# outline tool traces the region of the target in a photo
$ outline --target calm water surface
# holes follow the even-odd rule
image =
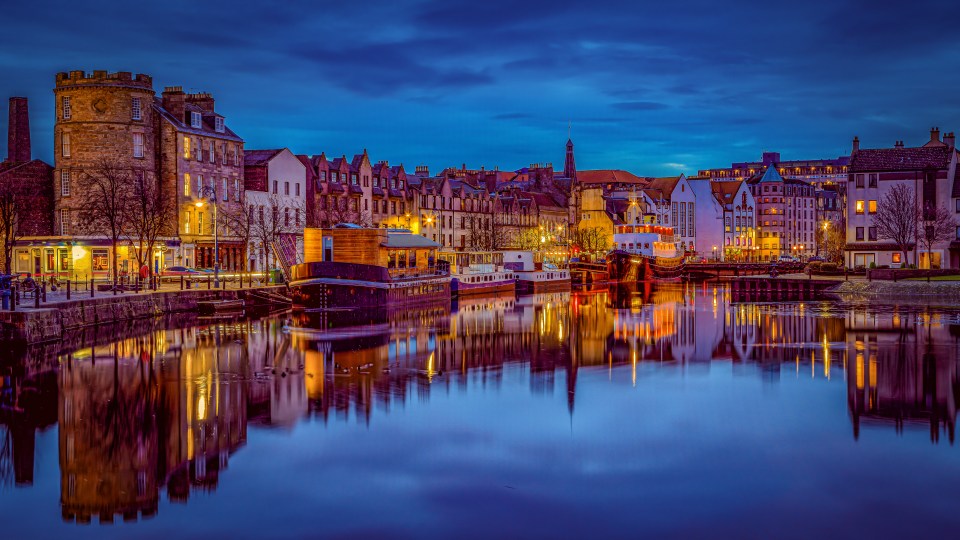
[[[735,304],[723,288],[675,285],[629,294],[620,290],[467,300],[452,308],[222,321],[168,320],[125,328],[121,339],[88,334],[5,361],[0,368],[0,534],[3,538],[434,537],[587,537],[688,536],[761,537],[867,536],[884,537],[955,536],[960,520],[960,454],[954,440],[959,381],[960,308],[874,305],[832,302]]]

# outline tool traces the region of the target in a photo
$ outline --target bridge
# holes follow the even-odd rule
[[[689,263],[684,266],[684,278],[690,280],[696,280],[737,278],[745,276],[752,276],[769,275],[773,263],[747,263],[725,262],[705,262],[703,263]],[[777,273],[788,274],[802,272],[804,263],[781,263],[776,264]]]

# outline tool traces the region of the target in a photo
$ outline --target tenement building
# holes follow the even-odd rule
[[[224,124],[224,118],[214,111],[214,100],[208,93],[186,94],[178,87],[167,88],[159,99],[155,94],[151,77],[143,74],[71,71],[57,74],[54,88],[56,111],[54,131],[55,164],[54,223],[60,242],[72,248],[70,276],[78,279],[105,278],[114,273],[111,236],[115,230],[123,241],[117,247],[117,273],[133,272],[138,264],[147,264],[153,271],[172,265],[213,267],[215,236],[220,246],[220,267],[240,268],[244,261],[244,245],[226,225],[214,221],[215,214],[225,215],[242,202],[243,142]],[[145,233],[123,222],[125,208],[146,198],[157,203],[148,211],[162,218],[163,227],[152,243]]]
[[[937,207],[945,208],[951,216],[960,216],[960,174],[954,133],[948,133],[941,141],[939,128],[930,131],[930,139],[921,147],[906,147],[899,140],[892,148],[860,149],[858,139],[854,139],[848,177],[845,264],[850,267],[865,267],[887,265],[894,267],[916,264],[921,268],[960,268],[960,230],[948,240],[939,240],[929,249],[914,240],[907,248],[907,260],[892,238],[884,238],[879,234],[876,220],[878,209],[886,196],[898,185],[905,186],[916,206],[915,210],[922,221]],[[926,225],[921,221],[918,225],[922,233]]]
[[[814,186],[802,180],[793,178],[784,178],[775,164],[766,168],[762,175],[755,175],[747,181],[756,203],[756,235],[757,255],[754,259],[758,261],[776,260],[783,256],[791,256],[802,260],[816,253],[815,238],[816,215]]]

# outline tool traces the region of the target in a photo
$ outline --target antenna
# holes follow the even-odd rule
[[[568,139],[571,139],[572,125],[572,121],[570,120],[568,120]]]

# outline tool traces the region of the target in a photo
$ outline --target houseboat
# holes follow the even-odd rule
[[[451,276],[451,289],[454,296],[461,297],[480,294],[513,293],[515,289],[516,278],[513,271],[504,268],[503,261],[503,253],[497,252],[440,252],[438,256],[440,260],[449,265]]]
[[[550,263],[536,263],[534,257],[534,253],[529,251],[504,251],[503,255],[504,259],[504,267],[513,271],[516,277],[516,289],[518,293],[526,294],[553,291],[559,291],[570,290],[571,286],[570,273],[568,269],[562,269]]]
[[[304,229],[304,263],[292,266],[289,286],[294,310],[387,307],[428,304],[451,301],[450,271],[436,258],[439,244],[422,236],[416,235],[407,230],[366,228],[350,224],[342,224],[330,229]]]
[[[650,224],[638,224],[636,225],[619,225],[615,227],[613,250],[607,254],[606,259],[608,276],[611,281],[624,282],[634,282],[655,279],[670,279],[679,278],[684,268],[682,251],[674,238],[672,227]]]

